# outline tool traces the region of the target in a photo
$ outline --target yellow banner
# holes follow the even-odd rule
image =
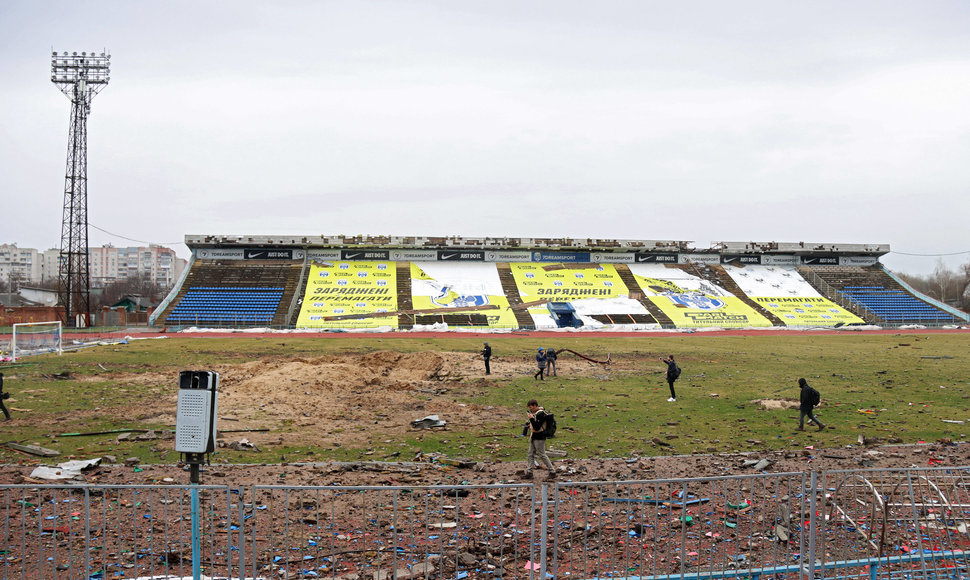
[[[452,279],[448,280],[431,276],[417,264],[411,262],[411,273],[412,305],[415,310],[440,309],[442,314],[449,314],[451,310],[462,309],[455,313],[482,315],[487,318],[488,327],[501,328],[516,328],[517,324],[514,314],[510,309],[507,297],[503,293],[494,264],[467,264],[453,265],[447,270],[439,268],[443,273],[453,269]],[[472,310],[468,308],[496,305],[496,309]],[[462,272],[461,267],[475,268],[473,272]]]
[[[856,324],[863,323],[863,320],[825,298],[819,297],[752,297],[753,300],[777,316],[789,326],[834,326],[842,324]]]
[[[679,328],[694,328],[711,327],[730,328],[753,327],[771,327],[772,323],[739,298],[721,288],[697,278],[692,277],[675,281],[634,275],[636,280],[650,300],[671,319],[674,325]],[[704,292],[701,288],[707,286],[712,292],[717,291],[719,295]],[[684,288],[676,282],[693,285],[695,289]]]
[[[566,264],[549,264],[511,263],[510,268],[521,298],[525,302],[547,299],[552,301],[563,302],[585,299],[627,298],[630,292],[612,264],[601,264],[578,268],[574,265]]]
[[[325,262],[311,264],[303,302],[297,322],[297,327],[337,329],[367,329],[385,327],[398,328],[397,316],[374,316],[325,321],[324,318],[338,316],[371,315],[398,310],[396,270],[394,262],[348,261]]]

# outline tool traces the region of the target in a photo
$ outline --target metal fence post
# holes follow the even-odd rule
[[[814,578],[814,574],[816,558],[816,534],[818,522],[817,513],[817,484],[818,486],[817,472],[812,471],[810,477],[810,485],[811,487],[809,501],[809,545],[808,556],[809,560],[807,564],[808,578]],[[805,564],[803,559],[802,569],[805,569]],[[800,556],[804,559],[804,553]]]
[[[90,499],[90,488],[86,487],[84,489],[84,507],[85,529],[85,567],[86,573],[90,578],[93,573],[91,567],[91,563],[90,559],[91,549],[90,543],[91,535]]]
[[[539,484],[541,487],[541,513],[540,524],[541,528],[540,533],[539,549],[541,550],[540,555],[540,579],[545,580],[546,576],[547,562],[548,535],[547,531],[548,525],[548,486],[544,484]]]
[[[239,559],[239,578],[246,578],[245,567],[245,546],[246,542],[245,521],[245,488],[241,486],[238,490],[239,501],[237,505],[238,509],[239,525],[238,543]],[[253,575],[255,578],[255,570]]]

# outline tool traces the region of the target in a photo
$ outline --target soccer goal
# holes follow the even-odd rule
[[[11,357],[14,362],[20,357],[54,352],[62,355],[62,324],[59,320],[51,322],[23,323],[14,324],[11,342]]]

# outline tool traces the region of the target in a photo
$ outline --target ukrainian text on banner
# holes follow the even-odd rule
[[[629,291],[612,264],[600,264],[592,265],[521,263],[510,263],[510,268],[521,298],[525,302],[540,300],[548,300],[560,302],[588,299],[628,298]],[[544,311],[546,306],[535,307]]]
[[[391,262],[365,261],[336,261],[332,262],[314,262],[311,266],[297,326],[305,328],[366,329],[385,327],[398,328],[397,315],[379,316],[382,312],[393,312],[397,310],[397,285],[395,264]],[[330,317],[342,317],[336,320],[323,320]]]
[[[830,326],[865,323],[863,320],[825,298],[819,297],[752,297],[752,299],[790,326]]]
[[[671,270],[671,275],[680,276],[676,280],[650,277],[639,274],[631,267],[634,277],[649,299],[668,316],[676,327],[694,328],[705,327],[737,328],[744,327],[772,327],[771,322],[737,297],[711,282],[690,276],[679,270]]]
[[[410,264],[411,274],[411,289],[412,305],[415,310],[441,309],[441,314],[449,314],[449,310],[464,314],[479,314],[486,317],[489,327],[498,328],[517,328],[517,323],[504,292],[494,263],[472,262],[425,262],[415,263]],[[483,308],[492,305],[496,308]]]

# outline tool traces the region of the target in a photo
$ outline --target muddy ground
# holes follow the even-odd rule
[[[491,375],[486,383],[480,356],[465,352],[412,352],[380,351],[371,353],[292,358],[282,356],[213,368],[220,373],[220,427],[224,430],[236,425],[269,431],[246,433],[245,438],[254,445],[326,445],[362,443],[372,430],[366,427],[378,419],[386,432],[403,435],[414,418],[434,414],[449,416],[458,400],[502,385],[502,381],[534,373],[534,363],[524,358],[493,357]],[[970,465],[970,445],[935,442],[922,445],[854,446],[841,448],[627,459],[555,460],[563,479],[581,481],[676,478],[752,473],[751,459],[769,459],[768,472],[791,472],[865,468],[896,468]],[[203,474],[204,482],[237,485],[264,484],[319,485],[403,484],[412,485],[469,482],[476,484],[521,481],[523,462],[480,461],[469,467],[445,465],[431,457],[419,461],[396,463],[369,462],[238,466],[221,464],[208,467]],[[188,483],[188,474],[178,465],[129,466],[105,462],[80,476],[79,481],[106,484],[141,484],[167,480]],[[463,426],[486,429],[506,425],[520,416],[507,408],[469,404],[462,406]],[[174,424],[175,392],[169,401],[162,401],[155,409],[114,407],[111,412],[129,414],[138,420]],[[0,466],[0,483],[31,483],[30,472],[39,463],[53,465],[68,458],[45,459],[25,457],[21,464]],[[566,375],[585,375],[593,377],[606,372],[601,365],[570,355],[559,358],[559,370]],[[130,375],[131,384],[168,385],[171,379],[168,373]],[[766,408],[798,407],[794,398],[760,401]],[[609,372],[633,372],[634,360],[612,361]],[[54,422],[58,419],[17,413],[17,422]],[[293,420],[293,428],[280,432],[283,420]],[[662,365],[657,361],[655,372],[662,373]]]
[[[635,480],[683,478],[757,473],[750,464],[753,460],[767,459],[772,463],[763,471],[775,473],[870,468],[888,469],[917,467],[970,466],[970,444],[933,444],[920,445],[861,446],[846,448],[747,453],[640,458],[634,461],[629,459],[563,459],[553,461],[563,481]],[[236,486],[281,484],[290,485],[397,485],[484,484],[521,482],[524,465],[520,462],[478,462],[467,468],[428,462],[338,462],[262,465],[214,465],[205,467],[202,473],[203,483]],[[117,464],[102,464],[85,472],[73,481],[94,484],[189,483],[189,474],[182,465],[147,465],[135,467]],[[36,465],[31,464],[0,466],[0,484],[52,483],[31,478],[30,474]],[[544,480],[547,475],[540,469],[538,480]]]

